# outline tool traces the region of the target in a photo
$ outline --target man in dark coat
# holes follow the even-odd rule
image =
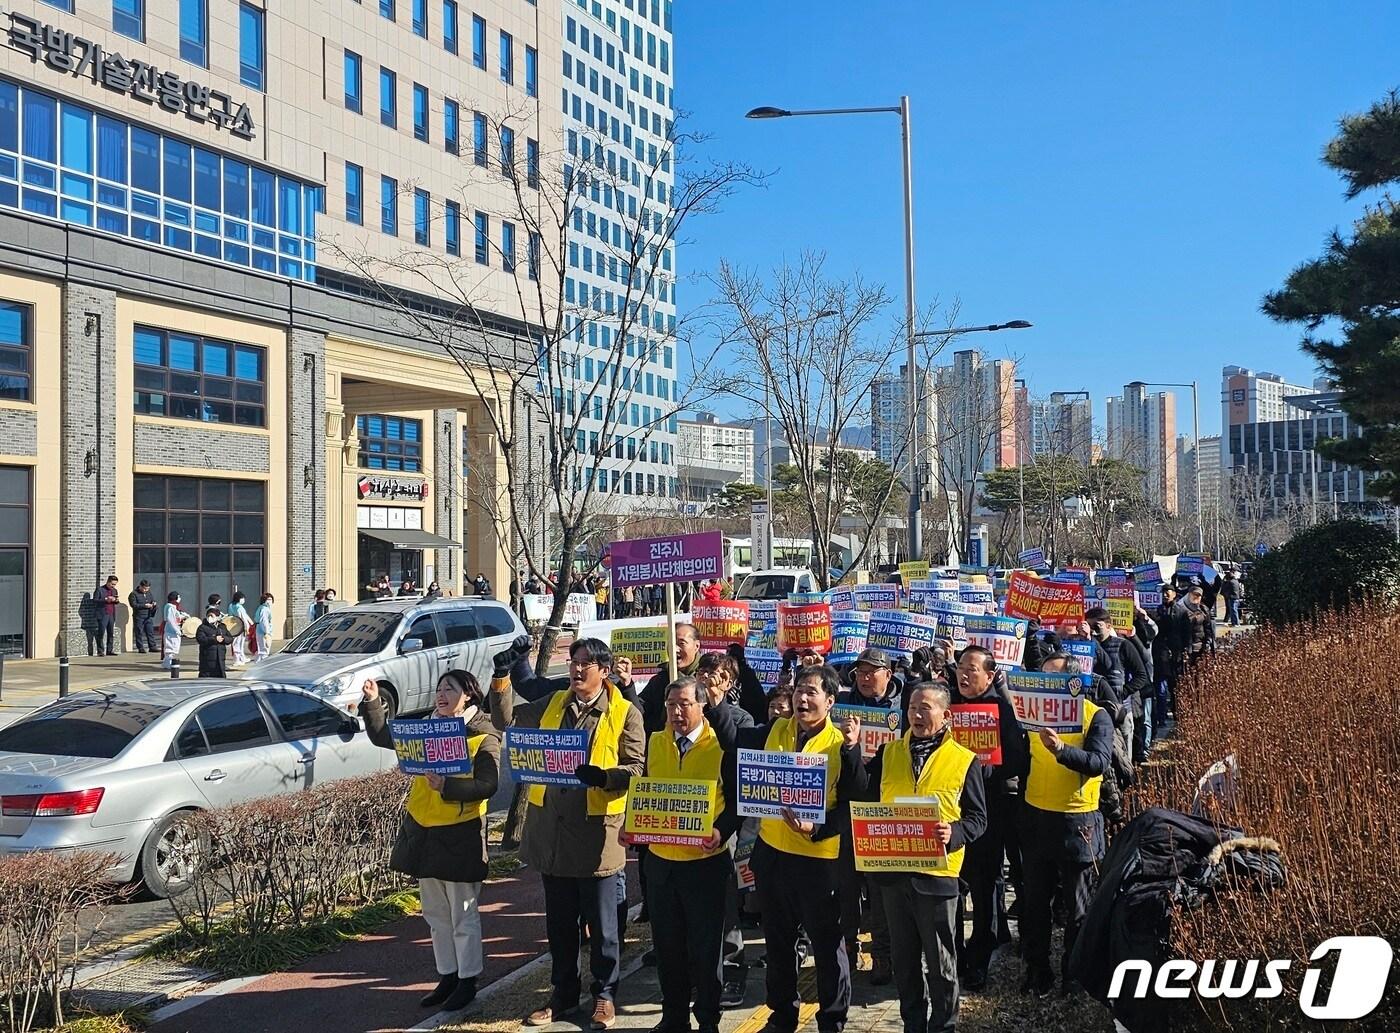
[[[133,626],[133,643],[137,652],[150,652],[154,653],[159,651],[155,628],[155,619],[158,605],[152,592],[150,582],[143,579],[129,596],[128,601],[131,611]]]
[[[199,661],[198,674],[199,678],[226,678],[225,664],[227,645],[231,638],[220,621],[219,611],[212,606],[207,609],[205,620],[196,633]]]
[[[663,664],[640,693],[644,725],[647,735],[663,729],[666,725],[665,700],[667,689],[673,679],[668,664]],[[701,655],[698,634],[693,625],[681,623],[676,625],[676,652],[679,671],[678,677],[683,675],[693,677],[696,673]]]

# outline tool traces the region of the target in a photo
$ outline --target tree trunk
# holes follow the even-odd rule
[[[578,526],[571,526],[564,529],[561,545],[561,555],[553,594],[554,598],[549,618],[541,635],[535,665],[536,677],[546,678],[554,646],[562,632],[562,621],[567,604],[572,567],[573,553],[578,535]]]

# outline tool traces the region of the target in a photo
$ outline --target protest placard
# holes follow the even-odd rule
[[[691,608],[692,623],[699,637],[702,650],[723,652],[732,642],[742,645],[747,643],[749,631],[750,613],[749,603],[745,601],[726,601],[715,603],[695,602]]]
[[[696,533],[611,542],[610,557],[612,588],[704,580],[723,577],[724,544],[722,531]]]
[[[1108,568],[1106,569],[1096,569],[1093,573],[1093,580],[1096,585],[1124,582],[1128,580],[1128,571],[1123,568]]]
[[[877,803],[854,801],[850,802],[853,845],[857,871],[872,872],[911,871],[947,868],[946,848],[934,827],[940,822],[941,808],[936,797],[907,802]]]
[[[1110,582],[1085,588],[1085,610],[1099,606],[1107,611],[1111,623],[1118,632],[1123,633],[1132,629],[1134,610],[1134,590],[1132,584],[1125,580],[1117,582]]]
[[[748,822],[741,825],[735,844],[734,860],[737,885],[741,892],[752,890],[756,884],[756,879],[751,866],[751,859],[758,837],[756,829]]]
[[[899,586],[887,584],[864,584],[853,586],[854,602],[854,609],[861,611],[868,611],[884,609],[893,610],[899,606]]]
[[[799,653],[812,652],[824,654],[830,651],[832,635],[830,605],[825,602],[803,604],[779,603],[777,607],[777,648],[781,651],[796,649]]]
[[[1039,578],[1029,573],[1017,571],[1011,575],[1003,612],[1008,616],[1039,620],[1044,628],[1076,626],[1083,618],[1084,608],[1083,588],[1080,584],[1060,582]]]
[[[754,672],[765,691],[770,691],[778,685],[782,664],[782,654],[775,648],[746,648],[745,655],[746,662]]]
[[[1061,640],[1061,649],[1070,656],[1077,670],[1085,676],[1091,676],[1094,672],[1094,665],[1097,652],[1096,641],[1089,639],[1070,639],[1066,638]]]
[[[826,600],[830,605],[833,613],[851,611],[856,610],[853,586],[849,584],[838,584],[826,592]]]
[[[632,780],[628,788],[624,832],[631,836],[632,843],[695,846],[703,844],[710,836],[717,810],[717,782],[712,780],[640,778]]]
[[[957,580],[945,578],[932,580],[917,581],[906,586],[907,608],[910,613],[930,613],[933,601],[942,601],[961,602],[960,586]]]
[[[867,646],[882,649],[893,658],[901,657],[910,658],[915,649],[932,645],[937,635],[938,618],[931,614],[916,614],[890,610],[871,611],[867,639]]]
[[[1046,558],[1043,549],[1039,548],[1032,548],[1021,551],[1018,555],[1018,561],[1021,566],[1031,568],[1036,568],[1046,566]]]
[[[951,728],[955,741],[976,753],[982,762],[990,766],[999,766],[1002,762],[1002,754],[999,709],[997,703],[959,703],[949,707],[952,720]]]
[[[930,564],[926,561],[907,561],[900,563],[898,568],[902,584],[906,586],[915,581],[927,580],[929,576]]]
[[[633,677],[640,680],[648,679],[657,673],[661,667],[669,663],[669,640],[667,626],[613,628],[608,639],[614,657],[625,657],[631,659]]]
[[[1176,560],[1175,575],[1186,577],[1193,576],[1202,577],[1204,568],[1204,558],[1200,556],[1184,555],[1179,555]]]
[[[960,601],[972,607],[972,612],[987,614],[995,612],[994,590],[991,582],[961,583],[959,589]]]
[[[581,784],[574,774],[578,767],[587,763],[588,735],[586,729],[532,729],[511,727],[505,731],[503,744],[506,762],[515,781],[528,784],[555,785],[577,787]]]
[[[936,618],[939,637],[951,639],[959,650],[968,644],[965,627],[965,622],[968,617],[982,615],[982,607],[960,601],[947,601],[939,599],[930,604],[929,613]]]
[[[965,628],[968,644],[980,646],[991,652],[1001,670],[1007,671],[1019,668],[1022,663],[1025,646],[1024,640],[1027,633],[1027,623],[1024,619],[994,615],[973,615],[965,618]]]
[[[445,776],[469,774],[472,767],[466,741],[466,722],[462,717],[447,718],[399,719],[390,722],[390,729],[400,770],[407,775],[436,775]]]
[[[841,725],[846,717],[854,717],[860,721],[859,742],[863,758],[870,759],[878,750],[880,746],[899,737],[902,711],[897,707],[885,708],[857,705],[839,704],[832,708],[830,717],[833,723]]]
[[[856,611],[833,612],[832,619],[832,648],[826,660],[831,664],[852,663],[866,646],[870,618],[870,614]]]
[[[1149,613],[1149,614],[1163,603],[1163,595],[1160,585],[1153,588],[1137,589],[1136,594],[1137,605]]]
[[[800,820],[826,822],[827,758],[824,753],[795,753],[740,749],[738,753],[738,813],[744,817],[781,818],[783,808],[789,808]]]
[[[1006,675],[1013,707],[1019,723],[1028,728],[1047,728],[1062,732],[1077,732],[1082,730],[1082,711],[1084,682],[1079,674],[1017,671]]]
[[[1145,588],[1155,584],[1161,584],[1163,580],[1160,566],[1156,561],[1149,563],[1135,565],[1132,569],[1135,584],[1140,588]]]

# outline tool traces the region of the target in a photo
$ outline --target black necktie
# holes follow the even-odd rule
[[[676,745],[679,755],[682,759],[691,745],[691,741],[688,736],[676,736]]]

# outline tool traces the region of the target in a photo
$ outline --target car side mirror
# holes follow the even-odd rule
[[[425,647],[422,638],[406,638],[401,641],[399,650],[401,654],[405,654],[420,651]]]
[[[362,729],[362,723],[358,718],[352,717],[346,717],[342,723],[340,729],[340,734],[352,736],[359,733]]]

